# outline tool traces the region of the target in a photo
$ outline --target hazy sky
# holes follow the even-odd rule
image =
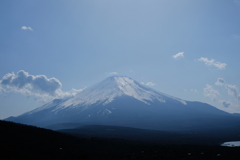
[[[229,112],[240,112],[240,0],[127,0],[15,0],[0,0],[0,7],[0,90],[0,118],[5,118],[9,116],[15,116],[40,106],[52,99],[73,95],[82,89],[98,82],[113,74],[124,75],[146,84],[159,91],[185,100],[206,102]]]

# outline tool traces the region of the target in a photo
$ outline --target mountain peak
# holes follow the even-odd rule
[[[107,81],[115,81],[119,83],[124,82],[130,82],[134,81],[134,80],[126,76],[114,75],[115,76],[111,76],[105,79]]]
[[[112,101],[118,97],[125,96],[133,97],[134,98],[146,104],[148,104],[156,100],[164,103],[168,101],[177,101],[183,104],[186,104],[186,102],[182,100],[172,97],[156,91],[147,86],[140,83],[126,76],[110,76],[104,80],[84,90],[76,95],[72,98],[61,104],[63,108],[71,106],[71,107],[84,106],[89,106],[93,104],[101,104],[105,105],[112,102]]]
[[[112,76],[106,79],[107,82],[112,81],[116,82],[116,85],[122,90],[124,89],[122,87],[129,85],[135,85],[133,84],[137,82],[132,79],[126,76]]]

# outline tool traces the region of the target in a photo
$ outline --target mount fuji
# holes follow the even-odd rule
[[[239,127],[240,117],[223,111],[205,103],[187,101],[164,94],[155,90],[132,79],[124,76],[112,76],[82,91],[74,96],[63,99],[56,99],[40,107],[16,117],[10,117],[5,120],[43,127],[55,124],[67,123],[70,124],[75,123],[83,125],[104,125],[119,126],[139,128],[161,130],[200,130],[235,127]]]

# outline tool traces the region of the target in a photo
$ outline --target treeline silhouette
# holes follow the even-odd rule
[[[165,144],[165,145],[149,143],[140,141],[112,138],[80,137],[80,136],[76,137],[62,133],[46,129],[4,121],[0,121],[0,149],[1,155],[0,159],[98,159],[96,160],[103,159],[197,159],[201,160],[212,159],[239,159],[240,148],[230,148],[212,145],[175,145]]]

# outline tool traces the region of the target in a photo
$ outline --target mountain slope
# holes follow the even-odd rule
[[[73,123],[107,125],[123,126],[141,128],[163,130],[174,130],[205,129],[213,127],[224,127],[234,125],[240,120],[234,116],[233,116],[210,105],[204,103],[185,101],[154,90],[147,86],[141,84],[127,77],[118,76],[114,76],[108,78],[97,84],[84,90],[73,97],[62,99],[57,99],[43,106],[14,118],[10,117],[12,121],[22,123],[35,125],[44,127],[45,126],[57,123]],[[231,125],[225,123],[227,118],[230,123],[231,120]]]

